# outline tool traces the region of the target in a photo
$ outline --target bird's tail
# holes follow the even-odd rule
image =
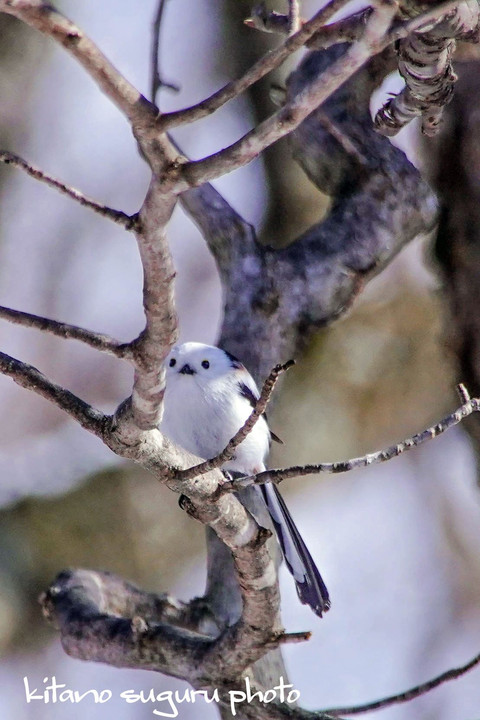
[[[301,602],[310,606],[319,617],[330,608],[330,600],[327,588],[295,524],[277,487],[270,483],[260,486],[277,534],[287,566],[295,581],[297,592]]]

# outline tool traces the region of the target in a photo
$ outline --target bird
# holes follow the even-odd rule
[[[220,453],[249,417],[259,397],[259,390],[252,376],[237,358],[221,348],[196,342],[186,342],[172,348],[165,361],[166,377],[163,414],[160,429],[163,434],[187,451],[205,460],[212,459]],[[298,596],[301,602],[308,605],[319,618],[331,607],[327,588],[306,546],[276,485],[270,482],[254,487],[266,504],[288,569],[294,579]],[[234,457],[222,466],[223,470],[251,476],[264,471],[272,439],[278,439],[270,430],[265,415],[262,415],[247,436],[235,450]]]

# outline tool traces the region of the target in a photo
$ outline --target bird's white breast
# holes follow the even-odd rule
[[[241,395],[236,382],[226,383],[224,378],[214,379],[206,387],[198,382],[196,377],[175,375],[167,383],[164,412],[161,429],[165,434],[188,451],[208,460],[221,452],[250,415],[252,408],[249,402]],[[261,417],[250,434],[235,451],[235,458],[224,465],[225,469],[237,470],[246,473],[253,473],[263,469],[269,446],[269,434],[267,424]]]

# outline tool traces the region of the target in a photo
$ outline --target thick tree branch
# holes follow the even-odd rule
[[[63,645],[67,653],[79,658],[106,662],[111,665],[159,670],[166,674],[188,679],[194,687],[205,683],[201,661],[215,643],[218,630],[208,608],[195,600],[190,604],[180,603],[165,595],[158,596],[140,590],[111,574],[85,570],[63,571],[55,580],[41,598],[44,614],[60,629]],[[427,693],[444,683],[462,676],[480,663],[480,653],[464,665],[451,669],[428,681],[401,693],[366,704],[341,708],[333,708],[317,711],[308,711],[282,704],[263,705],[257,701],[250,702],[252,717],[273,720],[324,720],[342,715],[353,715],[385,708],[409,701]],[[273,642],[289,640],[289,636],[279,635]],[[240,701],[237,709],[245,709]]]
[[[78,422],[85,429],[103,439],[105,427],[108,418],[103,414],[64,388],[50,381],[46,376],[33,366],[18,360],[0,351],[0,373],[9,377],[18,385],[43,397],[64,411]]]
[[[64,650],[73,657],[111,664],[118,667],[131,667],[156,670],[171,676],[186,678],[195,687],[215,687],[214,679],[205,675],[204,657],[218,640],[219,631],[207,605],[199,598],[186,605],[168,596],[144,592],[110,573],[78,569],[61,572],[40,599],[44,615],[59,629]],[[272,646],[286,642],[296,642],[308,639],[309,633],[277,634],[272,638]],[[216,685],[221,695],[242,686],[238,683],[229,683],[218,677]],[[223,663],[229,663],[229,656],[224,656]],[[270,717],[262,712],[255,717]],[[244,706],[240,700],[237,706],[239,710]],[[259,712],[261,706],[254,704]],[[290,709],[284,703],[284,710]]]
[[[383,76],[371,64],[346,83],[322,108],[320,120],[314,112],[291,136],[294,155],[316,185],[335,199],[328,217],[283,249],[276,250],[259,245],[253,227],[234,211],[211,185],[206,184],[181,195],[181,204],[199,227],[217,264],[225,294],[225,317],[219,344],[240,358],[258,380],[267,376],[274,363],[297,355],[310,332],[332,321],[348,308],[369,279],[380,271],[404,245],[420,233],[430,230],[436,221],[436,200],[431,190],[401,152],[373,130],[369,108],[370,93]],[[322,76],[324,71],[346,48],[342,47],[309,54],[289,80],[288,92],[296,96],[312,78]],[[325,115],[359,151],[353,155],[325,129]],[[382,55],[378,63],[382,73],[392,67]],[[369,160],[367,166],[358,162],[358,155]],[[245,337],[255,337],[255,343],[245,344]]]
[[[66,339],[73,339],[84,343],[95,349],[118,358],[132,361],[133,354],[129,343],[121,343],[114,339],[104,334],[96,333],[80,327],[42,317],[32,314],[0,306],[0,318],[4,319],[14,324],[37,329],[43,332],[57,336]]]
[[[155,593],[147,592],[139,588],[110,572],[83,569],[63,570],[39,599],[48,621],[54,621],[56,598],[61,593],[72,593],[78,588],[84,587],[84,594],[90,596],[91,601],[95,603],[98,613],[110,614],[127,618],[142,620],[147,624],[162,623],[205,635],[217,636],[221,631],[206,603],[200,597],[186,603],[165,593],[159,595]],[[66,602],[65,595],[62,602]]]
[[[456,77],[452,65],[452,57],[456,47],[456,39],[469,39],[478,28],[479,18],[479,8],[477,0],[462,0],[453,8],[440,15],[425,32],[415,33],[399,42],[398,48],[399,62],[399,70],[405,81],[405,88],[397,95],[390,99],[378,112],[375,119],[375,125],[378,131],[386,135],[394,135],[414,118],[420,116],[422,120],[422,132],[430,136],[436,134],[441,120],[444,106],[448,104],[452,98]]]
[[[280,600],[274,559],[266,543],[272,532],[259,526],[252,516],[234,496],[221,495],[217,489],[224,480],[223,474],[217,470],[187,481],[178,479],[174,470],[191,466],[199,460],[174,445],[157,430],[140,431],[134,419],[131,406],[127,401],[118,410],[112,421],[110,432],[106,431],[104,437],[106,444],[117,454],[134,460],[150,471],[173,491],[182,495],[182,506],[191,516],[212,528],[219,538],[231,551],[237,573],[241,580],[242,612],[237,622],[227,629],[203,659],[204,672],[219,672],[227,653],[229,660],[228,671],[231,681],[252,663],[261,658],[273,644],[282,642],[278,614]]]
[[[142,594],[135,588],[107,574],[80,570],[62,572],[55,580],[41,598],[44,614],[60,628],[62,644],[67,654],[80,659],[102,662],[118,667],[132,667],[160,671],[172,676],[183,678],[198,686],[201,665],[198,661],[214,641],[211,637],[198,634],[177,625],[172,621],[168,603]]]
[[[133,416],[137,426],[144,430],[156,428],[160,423],[165,384],[164,360],[177,338],[177,320],[174,301],[174,284],[175,272],[166,235],[166,226],[174,209],[175,198],[164,193],[157,177],[153,175],[147,195],[139,214],[140,229],[136,235],[144,274],[143,305],[146,318],[146,325],[144,330],[132,345],[136,364],[132,401]]]
[[[21,158],[10,152],[6,151],[0,151],[0,162],[16,167],[25,171],[27,174],[66,195],[80,204],[91,209],[98,214],[109,219],[122,226],[127,230],[131,230],[134,226],[136,221],[136,215],[131,216],[121,211],[116,210],[100,204],[86,196],[76,189],[61,182],[37,168],[31,165]]]
[[[176,475],[180,479],[187,480],[220,467],[226,462],[232,458],[235,450],[248,435],[251,431],[260,417],[264,414],[276,384],[279,377],[294,364],[294,361],[290,361],[282,365],[278,365],[273,368],[263,385],[260,395],[252,412],[244,424],[232,438],[222,452],[215,457],[185,470],[177,471]]]
[[[238,622],[223,632],[215,642],[203,642],[201,646],[181,642],[185,652],[200,653],[185,677],[195,683],[201,677],[204,684],[236,679],[249,666],[264,655],[269,649],[285,642],[285,635],[277,623],[279,597],[273,560],[264,543],[271,534],[259,526],[236,498],[213,496],[223,477],[219,471],[205,475],[201,480],[183,482],[168,478],[167,467],[191,462],[192,458],[164,439],[158,431],[143,433],[136,448],[125,445],[121,427],[113,424],[110,432],[106,429],[104,435],[106,443],[121,456],[134,458],[158,477],[165,477],[167,486],[176,492],[188,494],[188,502],[184,496],[183,506],[193,517],[213,527],[219,536],[231,549],[242,584],[243,610]],[[108,662],[133,667],[146,667],[129,627],[93,617],[94,623],[90,624],[91,613],[82,618],[82,626],[68,626],[69,618],[76,621],[75,612],[67,612],[62,620],[70,638],[65,647],[72,656],[105,661],[105,652],[109,658]],[[140,639],[144,650],[151,641],[157,648],[160,641],[155,629],[151,637]],[[103,639],[118,627],[119,633],[109,649]],[[79,598],[69,596],[68,602],[73,608]],[[90,596],[92,591],[88,585],[79,589]],[[173,668],[177,667],[175,657],[169,655]],[[93,591],[97,592],[98,581],[92,582]],[[168,640],[161,629],[160,636]],[[110,597],[109,593],[103,593],[102,597]],[[176,645],[172,639],[172,653]],[[74,581],[73,590],[78,586]],[[126,634],[128,643],[124,645]]]

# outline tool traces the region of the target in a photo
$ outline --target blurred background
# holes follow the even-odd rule
[[[286,649],[288,667],[304,706],[313,708],[360,703],[399,692],[466,661],[480,651],[480,512],[474,455],[462,427],[386,464],[343,476],[291,480],[284,488],[291,510],[330,588],[333,608],[322,622],[299,603],[286,571],[282,576],[284,622],[288,631],[313,630],[311,642]],[[202,527],[178,509],[177,497],[141,470],[123,462],[45,401],[0,377],[0,711],[5,720],[79,720],[83,717],[134,720],[151,717],[153,706],[119,702],[118,693],[131,688],[161,691],[183,687],[180,682],[149,672],[120,670],[70,659],[61,650],[58,634],[42,619],[37,597],[63,567],[109,569],[152,591],[167,591],[185,599],[202,592],[205,573]],[[272,464],[330,461],[355,456],[400,441],[456,408],[453,365],[444,339],[447,315],[429,238],[418,238],[368,287],[347,316],[319,334],[288,377],[271,414],[272,428],[286,443],[272,457]],[[141,269],[133,236],[11,168],[0,167],[0,304],[77,324],[129,341],[143,326]],[[59,48],[12,18],[0,15],[0,145],[101,202],[132,214],[141,204],[150,178],[125,121],[80,67]],[[241,25],[250,8],[246,1],[220,2],[168,0],[162,32],[162,75],[182,88],[179,94],[161,92],[161,109],[171,109],[198,101],[244,70],[276,40]],[[271,245],[292,240],[325,212],[327,202],[289,158],[287,143],[278,143],[263,159],[218,181],[216,186]],[[80,345],[2,323],[0,349],[30,363],[102,410],[111,411],[130,393],[132,378],[129,367]],[[86,31],[129,80],[148,96],[150,30],[156,3],[121,0],[62,0],[57,5]],[[178,271],[177,292],[181,339],[215,343],[221,317],[220,287],[215,267],[196,228],[177,207],[168,234]],[[273,109],[267,94],[272,77],[210,118],[179,130],[175,138],[192,158],[199,158],[234,140]],[[480,717],[480,669],[409,704],[366,716],[393,720],[472,720]],[[72,690],[111,689],[115,697],[105,705],[26,703],[23,677],[40,692],[52,676]],[[414,127],[397,138],[413,162],[423,164]],[[180,718],[216,717],[210,706],[182,704]],[[397,80],[393,78],[372,101],[378,105]],[[319,8],[316,2],[304,0],[305,17]]]

